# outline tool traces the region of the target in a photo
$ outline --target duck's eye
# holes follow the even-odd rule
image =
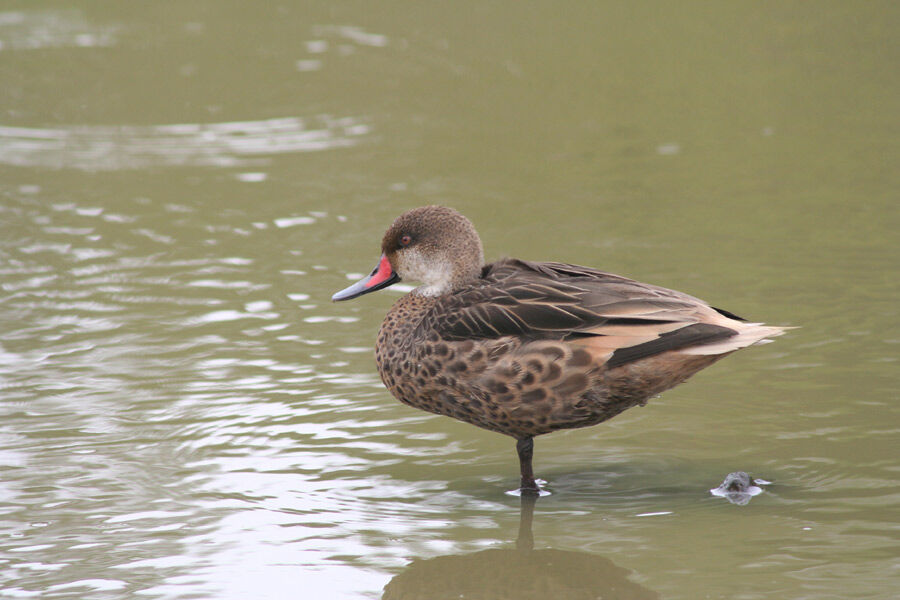
[[[404,235],[399,238],[399,243],[401,247],[405,247],[409,245],[412,241],[412,237],[409,235]]]

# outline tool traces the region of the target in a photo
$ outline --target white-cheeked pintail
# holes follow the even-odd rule
[[[382,256],[370,275],[333,296],[333,300],[346,300],[387,287],[400,280],[423,283],[397,301],[389,311],[376,338],[376,363],[383,382],[398,400],[413,407],[454,418],[516,438],[523,493],[539,492],[532,470],[533,437],[557,430],[598,424],[682,382],[727,354],[782,334],[785,328],[752,323],[686,294],[582,266],[559,263],[504,259],[485,265],[480,238],[468,218],[448,207],[428,206],[409,210],[394,221],[382,239]]]

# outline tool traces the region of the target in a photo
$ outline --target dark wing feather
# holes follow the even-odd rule
[[[586,267],[557,263],[540,263],[508,259],[486,266],[478,284],[442,298],[425,325],[446,340],[479,339],[518,336],[528,339],[568,339],[602,337],[609,342],[618,365],[672,349],[716,341],[735,334],[734,330],[722,325],[697,326],[711,315],[721,319],[725,317],[701,301],[682,293],[642,283]]]
[[[737,334],[734,330],[721,326],[704,323],[695,323],[679,329],[661,334],[657,339],[633,346],[617,349],[606,363],[609,368],[613,368],[667,351],[705,343],[710,343],[728,338]]]

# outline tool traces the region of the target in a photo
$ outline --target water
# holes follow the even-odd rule
[[[897,572],[898,294],[898,10],[892,3],[757,3],[740,6],[641,4],[454,5],[321,3],[275,6],[228,2],[150,5],[12,3],[0,15],[0,597],[121,598],[314,598],[596,597],[614,590],[625,598],[893,598],[900,584]],[[371,348],[376,327],[398,292],[392,289],[336,306],[328,298],[375,264],[381,232],[404,209],[428,203],[452,204],[476,222],[490,258],[508,255],[588,264],[692,293],[749,318],[802,327],[768,345],[741,351],[649,404],[594,428],[545,436],[536,441],[535,468],[552,492],[531,509],[505,493],[517,483],[514,442],[470,426],[408,409],[389,397],[375,374]],[[738,469],[771,483],[745,506],[732,505],[708,492]]]

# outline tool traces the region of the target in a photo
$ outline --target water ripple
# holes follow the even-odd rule
[[[114,46],[119,28],[112,26],[104,26],[90,23],[79,10],[44,10],[42,11],[0,11],[0,50],[31,50],[47,48],[86,48]]]
[[[102,171],[167,166],[210,166],[227,167],[266,163],[263,157],[280,154],[320,151],[356,145],[369,133],[369,127],[358,118],[320,115],[307,119],[288,117],[254,121],[144,126],[70,126],[47,128],[0,126],[0,163],[26,167],[71,168],[89,171]]]

